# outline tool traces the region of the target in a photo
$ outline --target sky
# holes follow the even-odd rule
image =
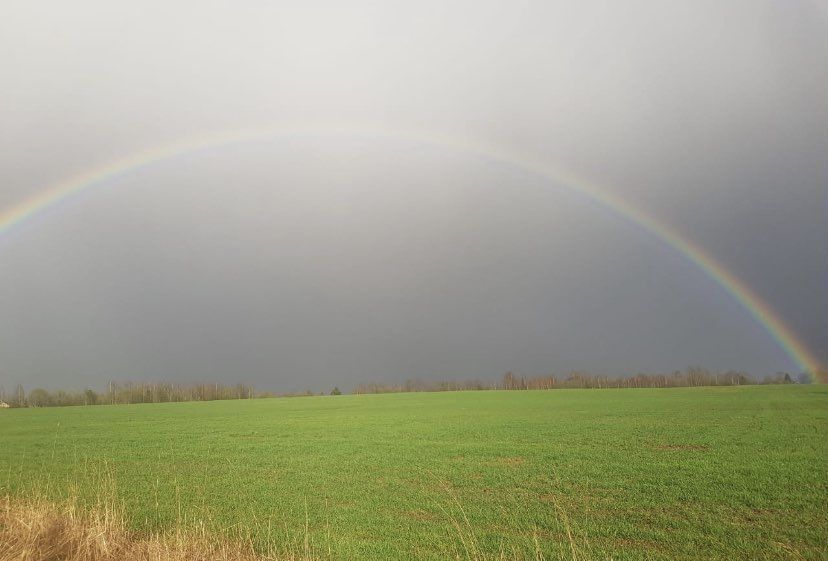
[[[0,235],[0,386],[103,387],[108,380],[246,382],[273,391],[323,390],[374,381],[498,378],[506,371],[528,376],[583,370],[602,375],[667,372],[697,364],[714,370],[744,370],[758,377],[800,368],[763,326],[707,272],[633,219],[586,196],[583,187],[596,185],[706,251],[765,302],[822,364],[828,364],[828,16],[824,3],[802,0],[502,1],[104,2],[40,3],[9,0],[0,22],[0,213],[65,180],[140,152],[243,130],[269,131],[124,170],[18,223]],[[537,169],[576,171],[582,185],[545,176]]]

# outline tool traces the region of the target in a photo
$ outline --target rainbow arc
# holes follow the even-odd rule
[[[691,261],[735,299],[762,326],[801,370],[813,374],[821,370],[819,361],[781,317],[743,281],[731,272],[708,252],[656,217],[622,199],[598,183],[560,164],[541,163],[471,141],[414,132],[405,133],[369,130],[364,127],[329,127],[321,128],[304,127],[292,129],[245,129],[200,136],[134,153],[69,177],[48,186],[0,213],[0,238],[19,225],[85,191],[105,184],[120,176],[157,163],[203,150],[297,135],[340,135],[368,137],[380,140],[418,142],[483,158],[535,174],[581,194],[637,224]]]

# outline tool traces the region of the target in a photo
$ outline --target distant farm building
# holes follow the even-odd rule
[[[0,401],[0,408],[9,408],[10,406],[9,404],[3,401]]]

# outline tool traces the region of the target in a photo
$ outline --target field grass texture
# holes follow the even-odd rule
[[[75,505],[82,511],[106,503],[122,513],[124,530],[145,537],[193,531],[247,543],[268,555],[325,559],[828,559],[828,387],[819,385],[701,388],[459,392],[340,396],[112,406],[0,410],[0,496]]]

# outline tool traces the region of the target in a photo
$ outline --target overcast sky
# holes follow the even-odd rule
[[[133,2],[3,2],[0,23],[0,208],[6,208],[58,181],[139,150],[227,130],[260,127],[309,131],[187,154],[119,176],[22,224],[0,240],[0,386],[101,387],[110,379],[248,382],[269,390],[331,389],[373,380],[497,378],[509,369],[523,376],[582,369],[601,374],[671,371],[691,365],[746,370],[759,376],[798,366],[741,306],[697,266],[639,226],[573,190],[518,167],[436,142],[434,138],[458,138],[553,167],[561,162],[654,216],[715,256],[769,304],[824,364],[828,359],[828,14],[820,2],[789,0],[469,1]]]

